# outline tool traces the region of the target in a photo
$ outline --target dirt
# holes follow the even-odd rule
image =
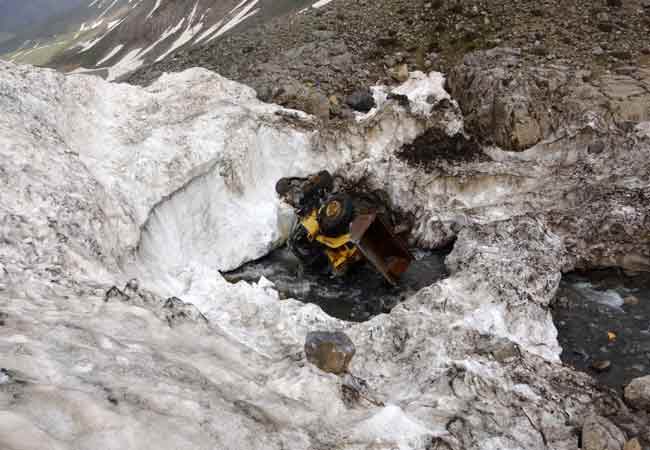
[[[488,161],[492,159],[483,152],[480,144],[473,138],[459,133],[451,137],[439,129],[432,128],[414,140],[413,142],[402,147],[398,153],[398,157],[406,161],[411,165],[421,167],[428,172],[447,164],[456,164],[470,162]]]

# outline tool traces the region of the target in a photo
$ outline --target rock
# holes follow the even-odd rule
[[[372,94],[369,89],[361,89],[356,91],[350,95],[345,98],[345,103],[353,109],[364,113],[369,111],[377,105]]]
[[[626,401],[633,407],[637,409],[649,411],[650,413],[650,375],[645,375],[647,376],[637,378],[633,380],[625,387],[624,394]]]
[[[107,302],[114,299],[121,301],[128,301],[130,298],[130,296],[126,294],[118,288],[116,286],[112,286],[106,293],[104,299],[105,302]]]
[[[304,349],[307,360],[318,367],[323,371],[338,374],[347,372],[349,364],[356,351],[354,344],[346,334],[342,332],[335,332],[317,331],[315,332],[309,332],[306,337]]]
[[[597,141],[590,144],[589,144],[588,148],[588,152],[592,154],[598,154],[602,153],[605,148],[605,143],[602,141]]]
[[[192,304],[183,302],[182,300],[176,297],[170,297],[165,302],[163,306],[163,311],[164,317],[170,327],[177,325],[184,322],[190,322],[194,323],[199,322],[208,323],[207,318]]]
[[[408,68],[407,64],[401,64],[388,70],[388,74],[396,81],[400,82],[404,82],[408,79],[409,75]]]
[[[603,372],[609,370],[611,366],[611,362],[608,360],[594,360],[591,365],[592,369],[593,369],[598,372]]]
[[[624,305],[631,306],[638,305],[640,301],[637,296],[631,295],[630,296],[626,296],[623,301],[624,303]]]
[[[634,438],[626,442],[623,450],[643,450],[638,439]]]
[[[606,418],[594,415],[592,415],[585,420],[582,431],[582,450],[622,450],[625,442],[625,437],[622,431]]]
[[[318,92],[314,92],[308,97],[308,101],[306,111],[311,114],[326,122],[329,120],[330,108],[329,99],[323,94]]]

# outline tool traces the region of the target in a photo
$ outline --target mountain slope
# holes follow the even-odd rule
[[[65,71],[95,72],[111,80],[144,65],[162,61],[180,48],[209,43],[234,30],[244,28],[249,24],[256,24],[310,5],[314,1],[270,0],[178,0],[113,0],[102,2],[95,1],[78,8],[63,20],[55,19],[45,27],[37,38],[24,32],[2,46],[7,51],[14,48],[5,58],[15,62],[24,62],[55,67]]]

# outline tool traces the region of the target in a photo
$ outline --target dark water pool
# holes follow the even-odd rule
[[[627,276],[621,271],[612,269],[564,275],[553,310],[554,319],[558,332],[559,342],[563,349],[561,357],[563,361],[579,370],[588,372],[604,384],[619,390],[633,378],[650,374],[650,274]]]
[[[343,320],[359,322],[367,320],[375,315],[389,311],[408,296],[446,276],[447,272],[444,263],[444,258],[448,252],[437,252],[413,250],[416,259],[402,277],[399,287],[393,287],[385,281],[381,275],[366,264],[358,265],[341,277],[332,277],[322,273],[305,271],[297,260],[285,247],[274,251],[261,259],[247,264],[238,269],[223,274],[227,280],[234,283],[242,280],[256,283],[261,275],[274,282],[282,298],[293,298],[304,302],[317,304],[329,315]]]

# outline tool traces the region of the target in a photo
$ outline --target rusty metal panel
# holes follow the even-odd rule
[[[391,284],[396,285],[400,277],[408,268],[413,258],[406,245],[399,237],[393,234],[389,227],[380,217],[373,213],[360,215],[353,221],[350,228],[352,240],[366,258]]]

